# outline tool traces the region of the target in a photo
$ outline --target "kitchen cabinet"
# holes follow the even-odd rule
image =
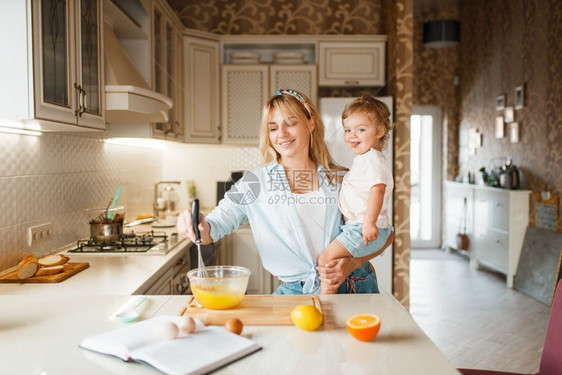
[[[446,181],[444,187],[444,208],[445,218],[443,222],[444,236],[443,240],[446,247],[456,248],[456,234],[464,221],[462,217],[464,200],[466,197],[467,203],[466,209],[467,215],[466,223],[469,240],[469,252],[472,266],[476,268],[484,266],[506,275],[506,283],[508,287],[513,288],[513,279],[516,272],[525,233],[529,220],[529,198],[531,191],[525,190],[508,190]]]
[[[184,106],[186,110],[184,116],[184,123],[186,128],[185,141],[191,143],[220,143],[222,136],[220,122],[220,103],[219,90],[220,80],[219,41],[189,35],[184,38],[184,71],[185,83]]]
[[[174,104],[169,111],[167,122],[158,122],[153,124],[153,137],[176,141],[183,141],[184,135],[183,102],[183,82],[182,78],[183,60],[183,43],[181,33],[183,27],[177,17],[164,1],[154,1],[153,6],[152,29],[152,44],[153,62],[152,66],[153,86],[154,90],[171,98]]]
[[[224,265],[232,265],[241,266],[249,269],[251,274],[247,289],[247,294],[271,294],[280,284],[277,278],[264,269],[256,246],[252,234],[251,228],[247,224],[234,231],[229,235],[222,239],[222,243],[219,254],[219,264]]]
[[[475,234],[474,255],[477,266],[481,264],[505,274],[507,286],[513,288],[513,279],[516,272],[524,238],[529,219],[529,203],[530,191],[522,190],[506,190],[490,188],[476,188],[474,195],[474,213],[475,221],[474,228]]]
[[[173,294],[172,291],[172,269],[170,268],[163,273],[153,284],[146,289],[142,294],[149,295],[169,295]]]
[[[192,267],[190,247],[186,246],[152,277],[154,280],[147,286],[136,291],[135,294],[156,295],[184,295],[190,293],[189,282],[187,278],[187,273]]]
[[[289,88],[301,91],[316,104],[316,65],[278,65],[257,64],[253,65],[223,65],[222,69],[223,143],[248,144],[257,144],[259,139],[263,103],[275,93],[276,89],[281,88],[285,89]]]
[[[102,23],[103,5],[101,0],[84,1],[54,0],[35,0],[23,2],[4,2],[1,6],[0,32],[8,39],[9,58],[3,59],[2,68],[3,95],[9,95],[3,101],[5,109],[0,110],[0,118],[22,121],[25,127],[29,124],[37,124],[36,121],[25,123],[25,120],[39,120],[39,124],[34,127],[44,130],[72,131],[83,130],[105,130],[104,109],[104,87]]]
[[[382,37],[377,40],[367,40],[361,41],[347,40],[349,41],[340,40],[332,42],[328,41],[321,41],[318,46],[319,86],[385,86],[386,82],[385,77],[385,55],[386,37]]]

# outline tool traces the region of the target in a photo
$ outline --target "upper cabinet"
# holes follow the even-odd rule
[[[96,129],[105,129],[103,105],[102,43],[101,35],[102,5],[101,0],[91,1],[87,0],[67,1],[41,0],[43,1],[33,1],[33,52],[35,111],[36,118],[63,122]]]
[[[259,139],[262,111],[264,102],[275,93],[276,89],[294,89],[306,94],[315,104],[316,100],[316,65],[278,65],[256,64],[254,65],[224,65],[222,69],[222,104],[223,114],[222,118],[223,138],[223,143],[248,144],[257,144]]]
[[[219,41],[188,34],[184,39],[184,75],[185,83],[184,100],[186,132],[185,137],[186,142],[199,143],[220,143],[221,139],[220,114],[220,99],[219,95],[220,79],[219,69],[220,65]]]
[[[183,141],[184,133],[183,110],[183,83],[182,78],[183,56],[182,52],[183,48],[181,31],[182,27],[176,16],[165,2],[155,1],[153,5],[153,23],[152,46],[153,62],[152,66],[153,86],[154,90],[172,99],[173,107],[169,110],[167,122],[158,122],[154,124],[154,137],[177,141]]]
[[[321,41],[319,44],[319,86],[385,86],[385,53],[386,37],[381,37],[382,40],[360,41]]]
[[[221,70],[222,143],[256,145],[259,141],[262,109],[266,100],[273,95],[277,89],[293,89],[304,93],[315,105],[317,101],[317,81],[316,44],[314,40],[309,38],[277,36],[223,36],[221,40],[221,60],[223,64]]]
[[[259,140],[261,115],[261,109],[263,104],[270,94],[268,74],[268,65],[224,65],[222,68],[222,117],[223,143],[246,144],[257,144]]]
[[[43,130],[73,131],[82,129],[86,130],[105,129],[104,115],[103,78],[102,0],[34,0],[30,2],[4,2],[1,7],[1,32],[9,41],[5,51],[11,57],[2,63],[3,91],[8,92],[11,98],[3,103],[10,107],[0,111],[0,118],[19,120],[25,125],[27,120],[41,120],[31,122],[37,127]],[[21,27],[29,24],[27,20],[31,20],[31,28]],[[26,86],[26,92],[22,91],[22,86]]]

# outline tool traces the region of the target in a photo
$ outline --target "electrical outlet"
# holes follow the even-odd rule
[[[47,223],[28,228],[28,245],[31,246],[36,245],[36,244],[46,240],[52,238],[53,234],[51,226],[51,223]]]

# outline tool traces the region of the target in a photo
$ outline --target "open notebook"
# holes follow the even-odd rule
[[[209,372],[254,352],[261,348],[255,342],[227,331],[223,327],[205,326],[198,321],[196,331],[188,335],[182,334],[177,339],[161,341],[155,338],[154,331],[154,325],[163,320],[178,323],[181,318],[174,316],[160,316],[112,331],[89,337],[83,340],[80,347],[101,353],[116,356],[126,361],[132,360],[146,363],[165,373],[172,375],[201,374]]]

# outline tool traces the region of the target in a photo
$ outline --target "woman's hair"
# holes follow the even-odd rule
[[[260,136],[260,151],[265,163],[268,164],[281,157],[274,148],[269,139],[269,129],[268,125],[270,113],[274,110],[277,109],[288,118],[294,116],[308,125],[309,129],[312,127],[311,122],[314,121],[315,125],[314,129],[310,132],[309,157],[317,166],[321,164],[327,174],[330,183],[332,183],[337,171],[342,171],[346,169],[334,163],[324,140],[324,125],[317,109],[307,96],[294,90],[277,90],[275,95],[273,96],[264,104],[262,112]]]
[[[380,144],[381,150],[386,148],[390,136],[390,132],[392,129],[392,124],[390,121],[390,112],[386,104],[376,99],[370,95],[362,95],[361,97],[354,100],[346,106],[342,114],[342,123],[348,118],[353,115],[361,113],[367,115],[374,126],[380,126],[384,127],[385,131],[384,135],[380,138]]]

